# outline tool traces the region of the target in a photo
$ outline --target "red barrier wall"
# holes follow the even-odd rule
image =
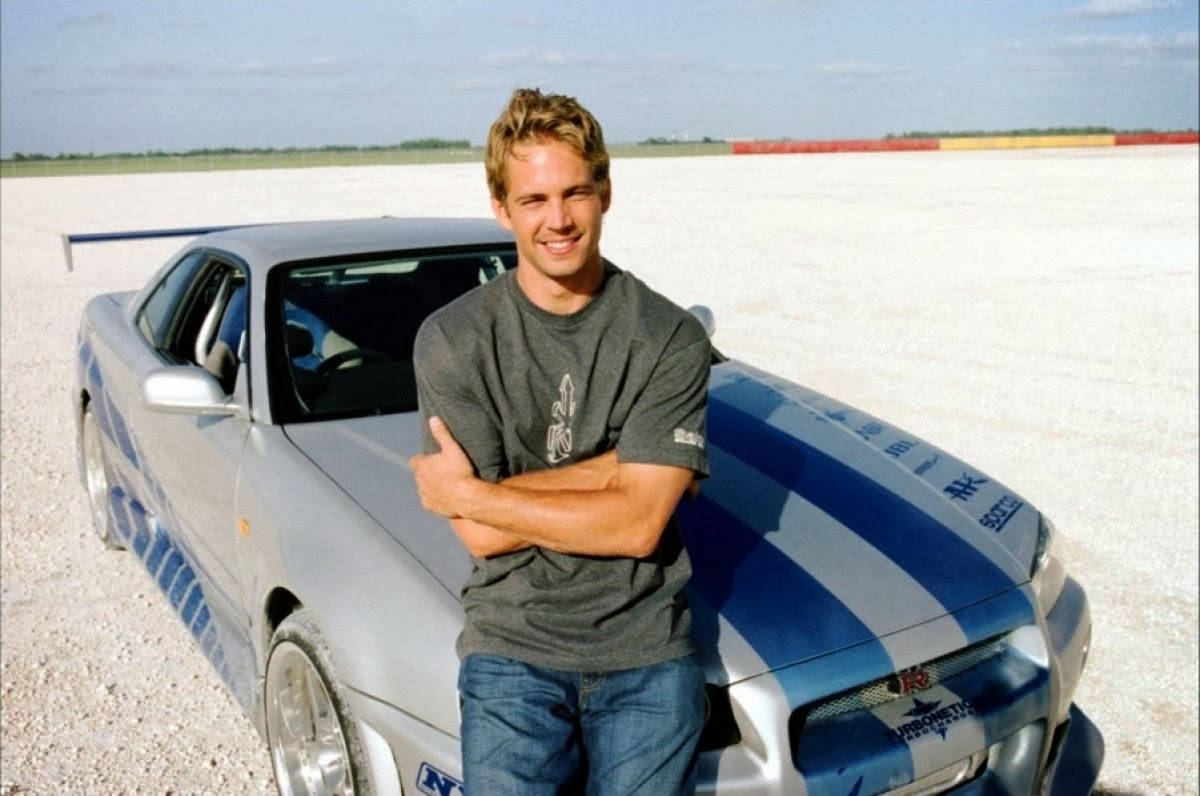
[[[826,153],[843,152],[909,151],[924,150],[935,150],[939,148],[939,139],[898,139],[860,140],[792,141],[734,141],[732,154]]]
[[[1116,134],[1115,139],[1115,145],[1176,144],[1200,143],[1200,133],[1194,132],[1169,132],[1167,133],[1150,133]]]

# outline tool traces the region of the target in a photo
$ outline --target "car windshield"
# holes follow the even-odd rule
[[[283,423],[416,410],[417,400],[412,361],[414,337],[422,321],[435,309],[503,272],[515,268],[516,252],[510,248],[465,252],[377,257],[348,261],[303,262],[274,269],[268,291],[267,320],[271,367],[271,400],[273,416]]]

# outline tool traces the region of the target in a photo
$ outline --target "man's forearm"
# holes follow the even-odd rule
[[[518,488],[537,491],[558,490],[600,490],[611,486],[615,483],[617,475],[617,458],[614,450],[564,467],[528,472],[504,479],[501,483]],[[511,533],[472,519],[456,518],[450,520],[452,527],[469,552],[475,557],[486,557],[514,552],[531,547],[536,544]]]
[[[536,546],[568,553],[604,556],[646,557],[653,552],[676,504],[692,479],[692,471],[681,468],[652,465],[627,464],[619,466],[619,477],[604,489],[537,489],[507,481],[496,484],[473,480],[460,492],[456,504],[458,515]]]

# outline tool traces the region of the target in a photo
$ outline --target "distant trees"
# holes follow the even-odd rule
[[[705,135],[703,138],[697,141],[691,140],[682,141],[676,138],[653,137],[637,142],[641,145],[648,145],[652,146],[661,145],[679,145],[700,143],[707,144],[724,143],[723,139],[715,139]]]
[[[393,144],[361,146],[347,145],[328,145],[320,147],[289,147],[285,148],[263,147],[235,147],[201,148],[175,152],[156,150],[137,153],[129,152],[95,153],[61,153],[52,156],[36,152],[30,153],[14,152],[10,161],[75,160],[130,158],[203,157],[287,154],[309,152],[375,152],[397,150],[424,150],[471,149],[471,143],[466,139],[421,138]]]

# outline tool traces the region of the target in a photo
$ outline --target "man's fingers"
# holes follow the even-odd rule
[[[448,427],[440,417],[432,416],[429,420],[429,425],[431,433],[435,440],[438,444],[441,451],[446,451],[449,446],[457,447],[457,443],[450,431]]]

